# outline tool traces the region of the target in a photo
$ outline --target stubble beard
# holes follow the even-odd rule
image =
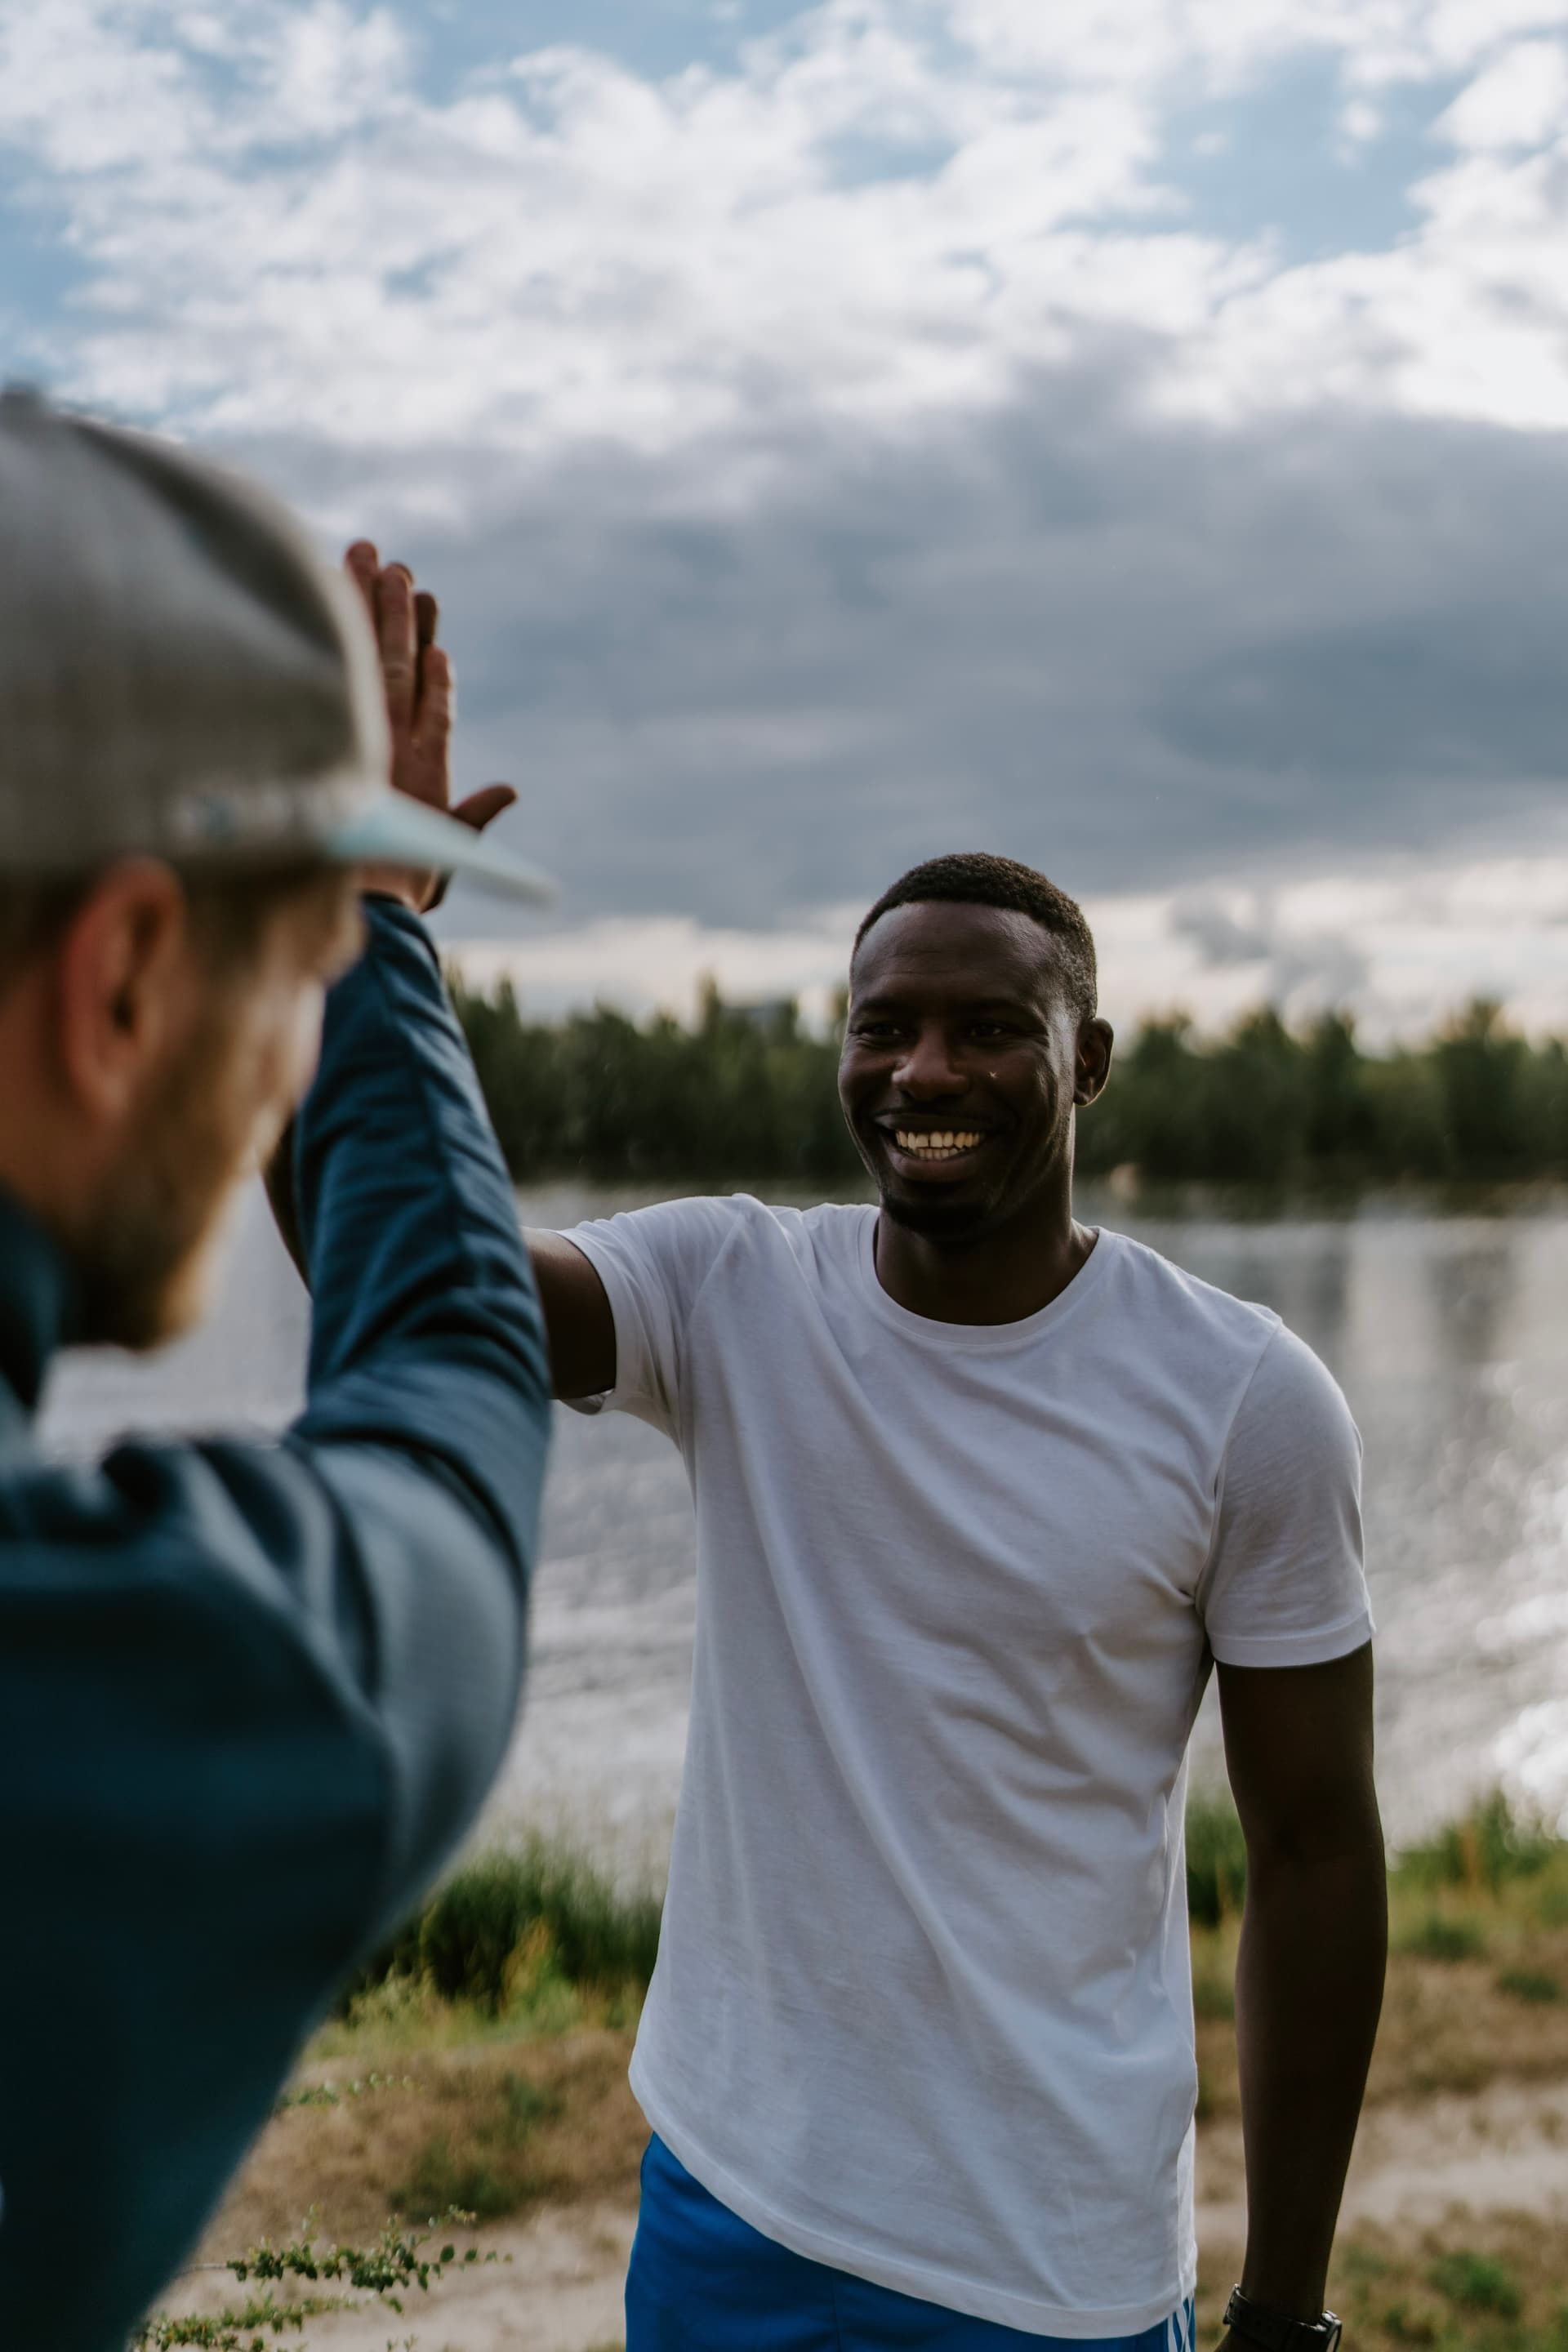
[[[216,1021],[204,1024],[144,1111],[118,1171],[87,1226],[72,1237],[68,1250],[77,1281],[79,1336],[84,1340],[143,1352],[167,1343],[197,1320],[204,1299],[201,1275],[237,1182],[244,1149],[223,1112],[227,1038]]]
[[[891,1223],[939,1246],[945,1244],[959,1247],[978,1238],[993,1221],[990,1203],[921,1202],[897,1197],[880,1189],[880,1208]]]

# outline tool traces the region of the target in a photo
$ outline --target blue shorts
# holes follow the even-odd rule
[[[641,2209],[626,2284],[626,2352],[1193,2352],[1194,2316],[1191,2300],[1167,2319],[1133,2336],[1082,2341],[1041,2336],[967,2316],[818,2264],[774,2243],[725,2208],[690,2176],[656,2135],[643,2159]]]

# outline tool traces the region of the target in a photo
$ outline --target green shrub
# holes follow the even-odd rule
[[[1189,1916],[1196,1926],[1213,1928],[1240,1911],[1244,1903],[1247,1874],[1246,1846],[1239,1821],[1229,1797],[1205,1793],[1191,1797],[1186,1812],[1186,1877]]]
[[[645,1891],[624,1895],[584,1858],[540,1838],[518,1848],[497,1849],[459,1868],[434,1892],[421,1911],[382,1947],[344,1986],[334,2012],[341,2018],[360,2018],[366,2007],[425,1986],[448,2002],[468,2002],[498,2013],[524,1988],[535,2005],[553,1991],[568,2010],[577,1990],[603,1991],[624,2011],[623,1996],[646,1990],[658,1954],[661,1898]]]
[[[1417,1957],[1446,1962],[1458,1962],[1479,1957],[1486,1950],[1486,1938],[1480,1927],[1472,1921],[1452,1918],[1434,1912],[1398,1939],[1398,1949]]]
[[[1495,2259],[1457,2250],[1438,2258],[1428,2275],[1434,2288],[1462,2309],[1490,2314],[1506,2318],[1518,2318],[1523,2307],[1522,2293],[1511,2272]]]
[[[527,2190],[498,2168],[487,2155],[454,2151],[448,2136],[437,2134],[426,2142],[398,2195],[399,2202],[414,2211],[456,2208],[479,2221],[512,2214],[525,2200]]]
[[[1500,1972],[1496,1982],[1500,1990],[1522,2001],[1530,2003],[1552,2003],[1563,1999],[1563,1990],[1559,1979],[1548,1973],[1523,1969],[1510,1969]]]
[[[441,1996],[498,2010],[505,2004],[521,1958],[531,1941],[542,1948],[550,1969],[572,1986],[616,1988],[630,1983],[647,1987],[657,1955],[661,1905],[651,1894],[622,1895],[587,1861],[536,1840],[519,1851],[497,1851],[459,1870],[437,1891],[418,1920],[416,1948],[419,1965]]]

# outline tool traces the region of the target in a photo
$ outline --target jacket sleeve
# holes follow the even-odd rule
[[[425,926],[391,901],[370,902],[368,950],[329,999],[319,1076],[296,1123],[295,1177],[299,1223],[314,1297],[307,1403],[286,1444],[323,1489],[336,1531],[321,1605],[341,1638],[342,1657],[376,1725],[392,1788],[373,1934],[402,1913],[470,1818],[504,1754],[522,1676],[527,1597],[549,1430],[549,1373],[544,1329],[512,1192]]]
[[[9,1423],[0,1445],[0,1842],[12,1910],[45,1931],[0,1937],[0,2002],[33,2025],[0,2038],[0,2335],[7,2352],[99,2352],[125,2333],[183,2257],[347,1967],[403,1915],[473,1818],[503,1758],[516,1709],[549,1407],[543,1332],[511,1194],[424,928],[392,907],[374,906],[366,956],[331,994],[319,1079],[297,1122],[297,1192],[316,1298],[307,1410],[282,1443],[125,1444],[97,1464],[53,1461]]]

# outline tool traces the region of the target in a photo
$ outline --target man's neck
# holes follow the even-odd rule
[[[936,1239],[893,1220],[884,1209],[878,1218],[875,1241],[877,1277],[889,1297],[910,1312],[939,1321],[977,1326],[1020,1321],[1047,1307],[1075,1279],[1094,1247],[1095,1234],[1074,1221],[1069,1188],[1058,1199],[1035,1202],[1025,1215],[968,1239]]]

